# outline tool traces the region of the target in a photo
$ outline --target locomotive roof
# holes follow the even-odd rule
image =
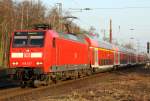
[[[85,42],[84,38],[80,37],[75,34],[71,33],[64,33],[60,32],[62,33],[58,33],[59,37],[62,37],[63,38],[72,40],[80,42],[85,43]]]

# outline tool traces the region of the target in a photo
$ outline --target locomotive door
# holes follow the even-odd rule
[[[94,65],[97,66],[98,66],[98,48],[95,48],[94,51]]]

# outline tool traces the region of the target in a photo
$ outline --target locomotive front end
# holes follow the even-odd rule
[[[44,45],[45,33],[44,31],[17,31],[13,33],[13,35],[10,48],[10,60],[9,62],[11,74],[15,77],[20,80],[27,81],[37,79],[38,75],[42,73],[43,71],[44,62],[43,61],[44,53],[43,55],[44,47],[43,49]]]
[[[22,67],[27,67],[34,68],[41,67],[43,64],[43,54],[44,38],[44,32],[15,32],[13,36],[12,42],[10,50],[10,67],[16,67],[14,68],[19,67],[17,68]]]

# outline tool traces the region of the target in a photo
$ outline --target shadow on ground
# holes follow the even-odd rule
[[[123,74],[128,74],[135,73],[141,75],[150,76],[150,68],[145,68],[145,66],[144,65],[140,66],[132,66],[124,68],[119,69],[112,72],[118,75]]]

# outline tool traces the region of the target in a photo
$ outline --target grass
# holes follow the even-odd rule
[[[85,87],[74,90],[68,94],[65,95],[65,94],[61,96],[61,95],[50,97],[50,96],[41,100],[43,101],[150,101],[150,74],[146,74],[143,72],[140,73],[136,72],[137,73],[132,72],[128,72],[128,73],[117,75],[117,78],[115,75],[111,75],[111,77],[108,77],[113,79],[108,79],[105,77],[103,78],[108,80],[106,80],[100,79],[101,82],[98,82],[88,86],[89,87]],[[38,100],[38,101],[42,101],[40,100]]]
[[[144,85],[144,83],[139,84],[139,81],[132,82],[128,81],[124,83],[119,84],[121,83],[116,84],[116,81],[115,84],[108,82],[108,85],[107,83],[102,86],[100,85],[98,85],[94,87],[88,88],[84,90],[74,91],[69,94],[71,95],[67,95],[59,98],[52,98],[48,100],[42,100],[45,101],[150,101],[150,96],[148,88],[149,88]],[[148,83],[147,86],[149,85]]]

